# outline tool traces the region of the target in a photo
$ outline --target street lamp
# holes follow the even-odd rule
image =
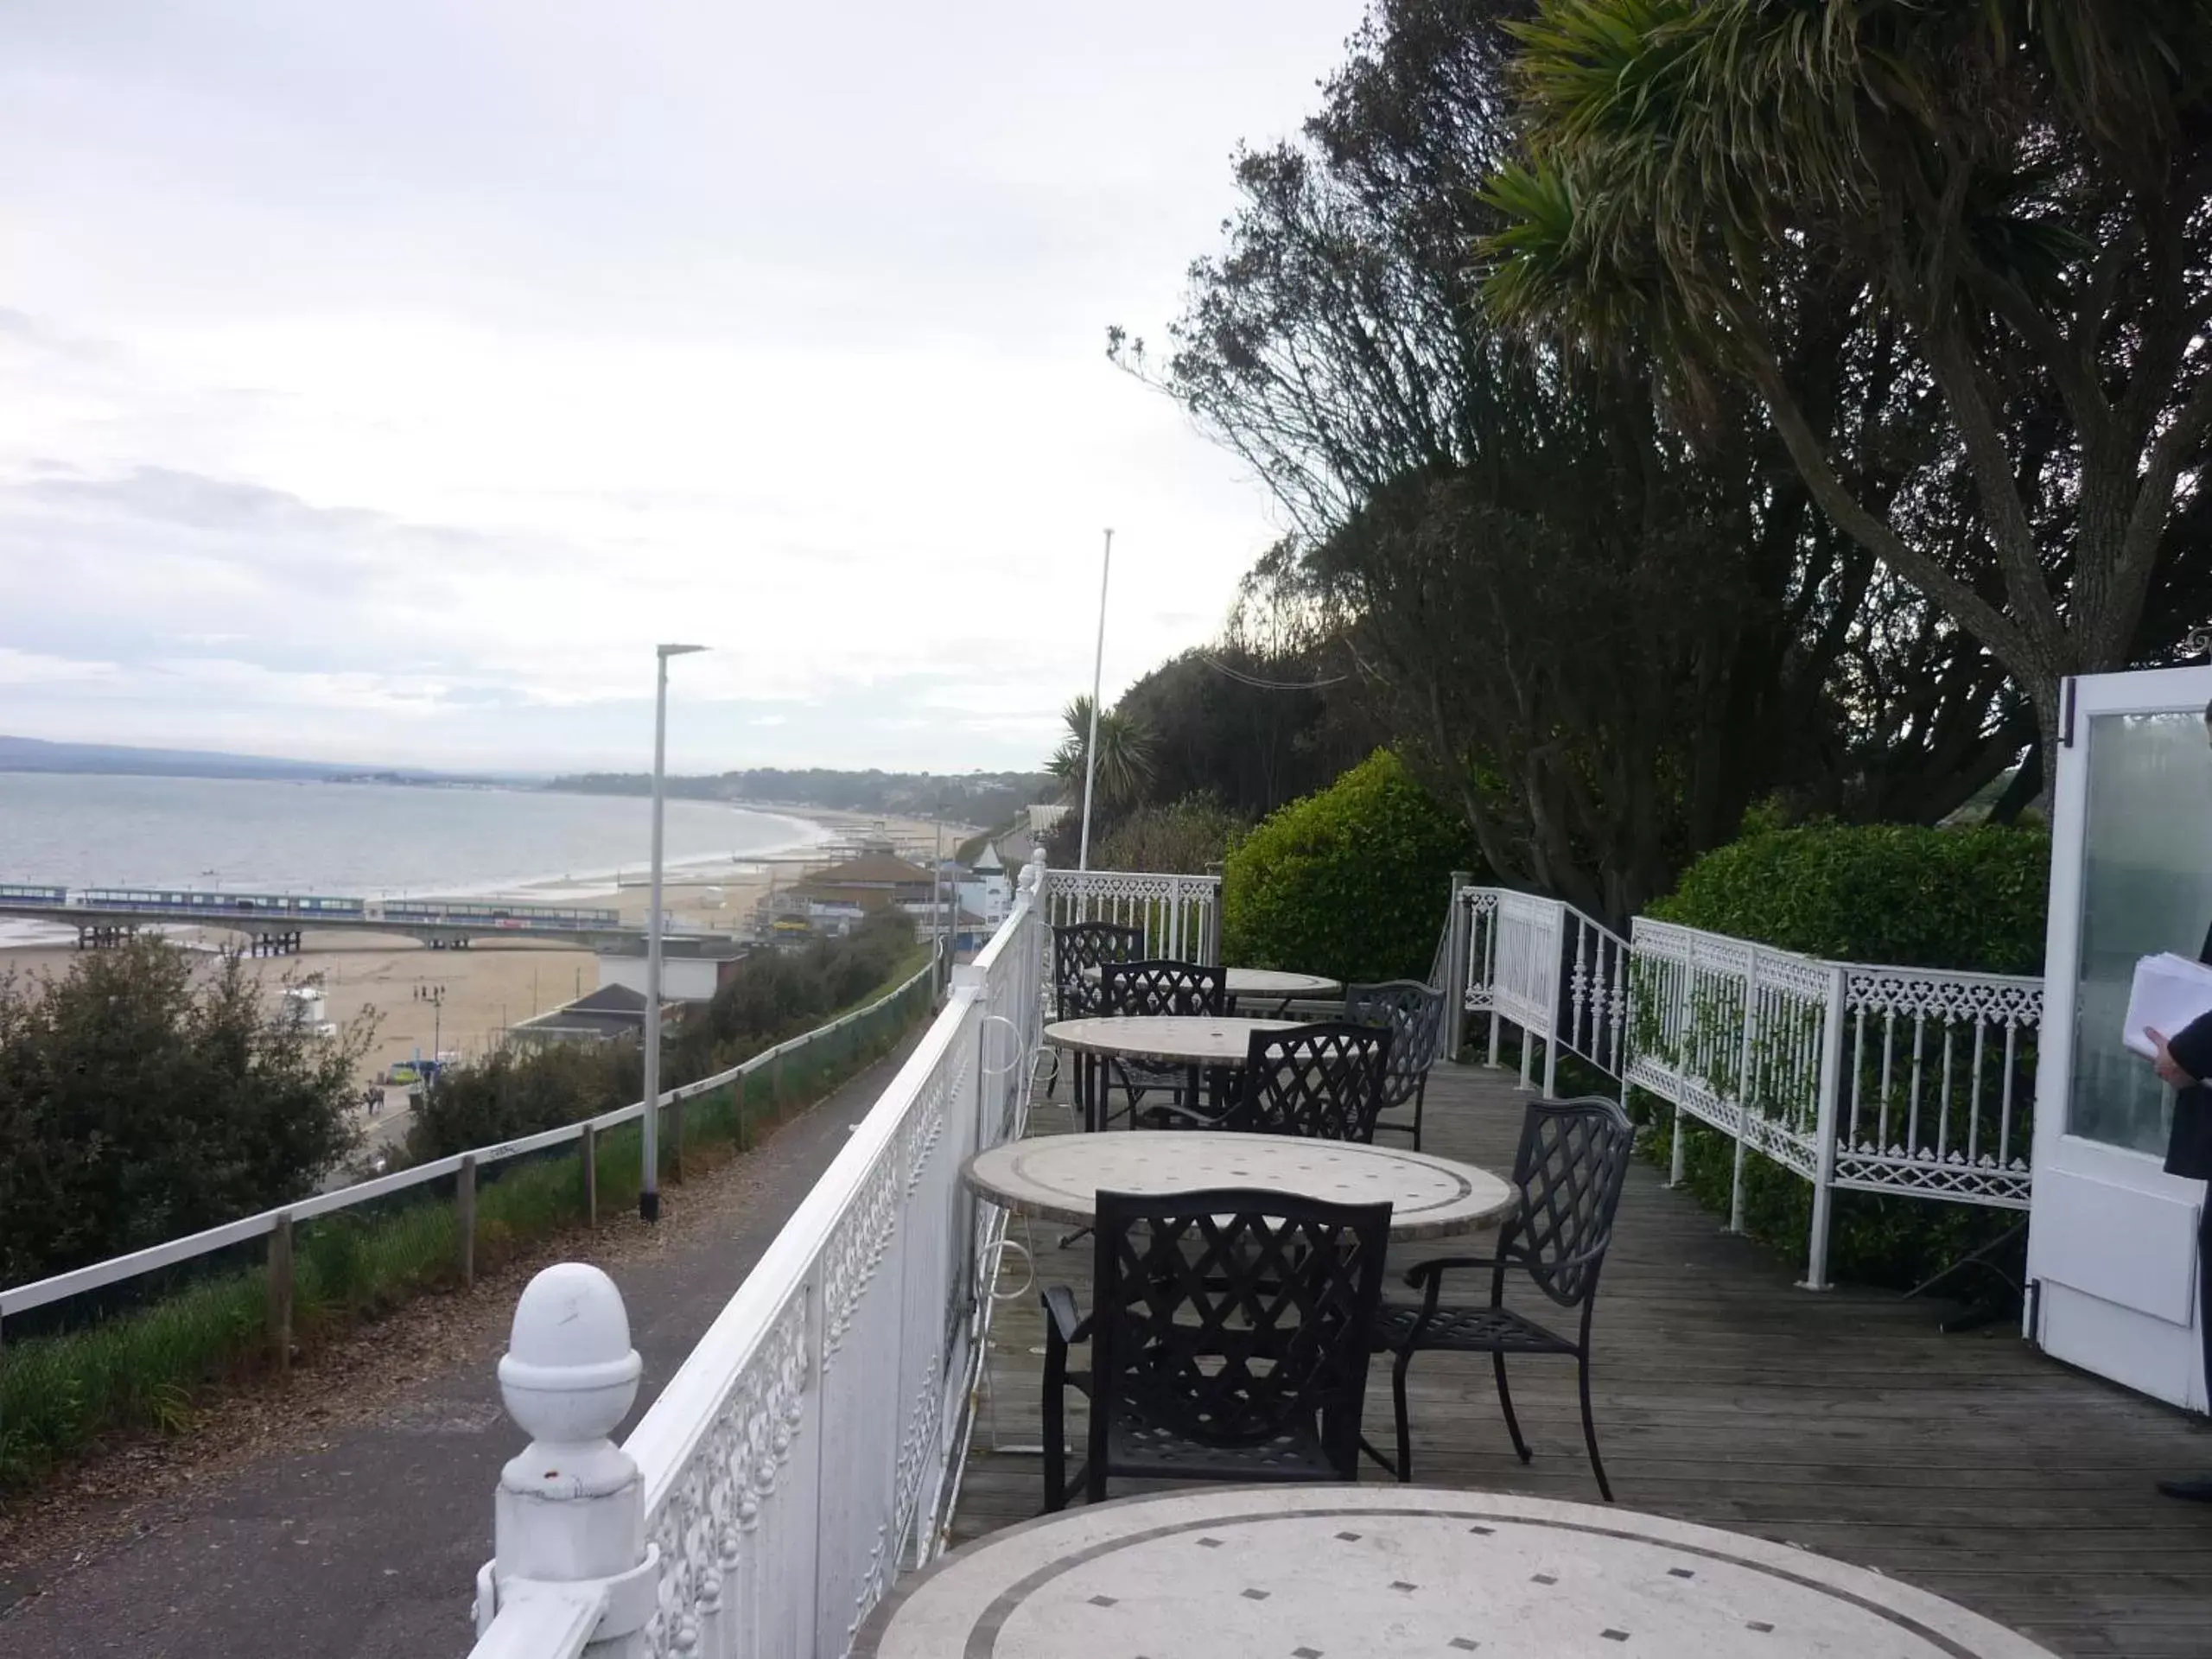
[[[1109,528],[1105,531],[1096,645],[1094,658],[1094,677],[1089,714],[1089,728],[1085,750],[1085,769],[1077,870],[1087,871],[1092,817],[1092,799],[1096,766],[1103,641],[1105,632],[1108,583],[1110,573],[1110,550],[1114,531]]]
[[[656,714],[652,799],[650,906],[647,930],[648,952],[644,1034],[644,1111],[642,1120],[642,1173],[639,1207],[642,1220],[657,1223],[659,1214],[658,1155],[661,1031],[664,786],[668,663],[671,657],[705,651],[708,646],[664,643],[657,646]]]

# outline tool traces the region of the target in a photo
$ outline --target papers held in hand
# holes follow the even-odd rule
[[[2147,1058],[2155,1056],[2155,1047],[2144,1032],[2153,1028],[2170,1039],[2203,1014],[2212,1011],[2212,967],[2170,952],[2142,958],[2137,963],[2122,1034],[2123,1044],[2131,1051]]]

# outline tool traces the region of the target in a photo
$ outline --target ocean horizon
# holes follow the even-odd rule
[[[651,809],[645,798],[520,789],[81,773],[0,772],[0,881],[68,886],[158,887],[235,892],[317,893],[363,897],[496,894],[584,902],[612,894],[618,874],[648,868]],[[710,802],[670,800],[664,812],[665,861],[671,867],[741,861],[820,843],[831,832],[802,817]],[[50,925],[0,920],[0,946],[40,944],[59,936]],[[557,894],[531,892],[557,884]]]

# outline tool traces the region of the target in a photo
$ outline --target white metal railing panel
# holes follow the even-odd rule
[[[973,965],[957,969],[944,1011],[620,1448],[635,1465],[652,1609],[636,1626],[643,1654],[714,1659],[842,1655],[903,1567],[928,1560],[943,1546],[992,1306],[985,1293],[1004,1222],[966,1191],[962,1163],[1023,1123],[1041,1028],[1046,924],[1038,865],[1029,867],[1008,919]],[[493,1582],[531,1580],[527,1565],[504,1561]]]
[[[1835,1173],[1837,1185],[1860,1190],[1896,1190],[2012,1208],[2027,1208],[2031,1185],[2027,1140],[2031,1120],[2035,1069],[2044,1001],[2041,980],[1950,971],[1847,965],[1845,1060]]]
[[[1624,1085],[1644,1090],[1737,1142],[1731,1225],[1743,1225],[1743,1154],[1756,1150],[1815,1185],[1808,1282],[1823,1282],[1830,1195],[1834,1189],[1879,1192],[2005,1208],[2027,1208],[2031,1186],[2027,1139],[2044,995],[2037,978],[1822,961],[1691,927],[1638,917],[1627,940],[1563,902],[1473,885],[1457,892],[1457,960],[1446,967],[1466,1011],[1491,1015],[1490,1059],[1497,1061],[1501,1020],[1521,1027],[1522,1082],[1541,1043],[1545,1092],[1553,1092],[1559,1053],[1576,1054]],[[1676,1137],[1674,1177],[1682,1179],[1681,1140]]]
[[[1220,876],[1134,872],[1048,870],[1044,877],[1048,919],[1054,927],[1095,920],[1143,929],[1147,956],[1218,964]]]

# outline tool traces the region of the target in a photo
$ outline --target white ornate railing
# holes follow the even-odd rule
[[[1053,927],[1098,920],[1144,930],[1147,956],[1217,964],[1220,957],[1220,876],[1130,872],[1049,870],[1044,878],[1048,918]]]
[[[606,1441],[637,1386],[626,1316],[611,1281],[577,1263],[548,1269],[522,1299],[501,1380],[511,1410],[535,1442],[502,1473],[496,1559],[479,1574],[478,1657],[574,1653],[575,1607],[588,1606],[591,1650],[702,1659],[842,1654],[902,1567],[931,1559],[948,1526],[984,1351],[1003,1218],[966,1193],[959,1169],[972,1153],[1021,1130],[1039,1040],[1046,929],[1039,863],[1025,870],[1015,909],[974,964],[957,969],[946,1005],[910,1058],[619,1451]],[[558,1647],[518,1631],[559,1630]]]
[[[1573,1053],[1624,1085],[1647,1090],[1735,1141],[1730,1226],[1743,1227],[1745,1155],[1755,1150],[1814,1185],[1807,1284],[1824,1286],[1833,1192],[1856,1190],[2024,1210],[2030,1199],[2029,1129],[2043,993],[2040,979],[1821,961],[1681,925],[1638,917],[1627,940],[1567,904],[1507,890],[1465,886],[1456,895],[1465,1010],[1490,1014],[1489,1058],[1497,1063],[1501,1020],[1521,1027],[1521,1079],[1527,1085],[1541,1046],[1545,1093],[1554,1092],[1559,1053]],[[1683,1178],[1684,1138],[1675,1136],[1673,1179]]]

